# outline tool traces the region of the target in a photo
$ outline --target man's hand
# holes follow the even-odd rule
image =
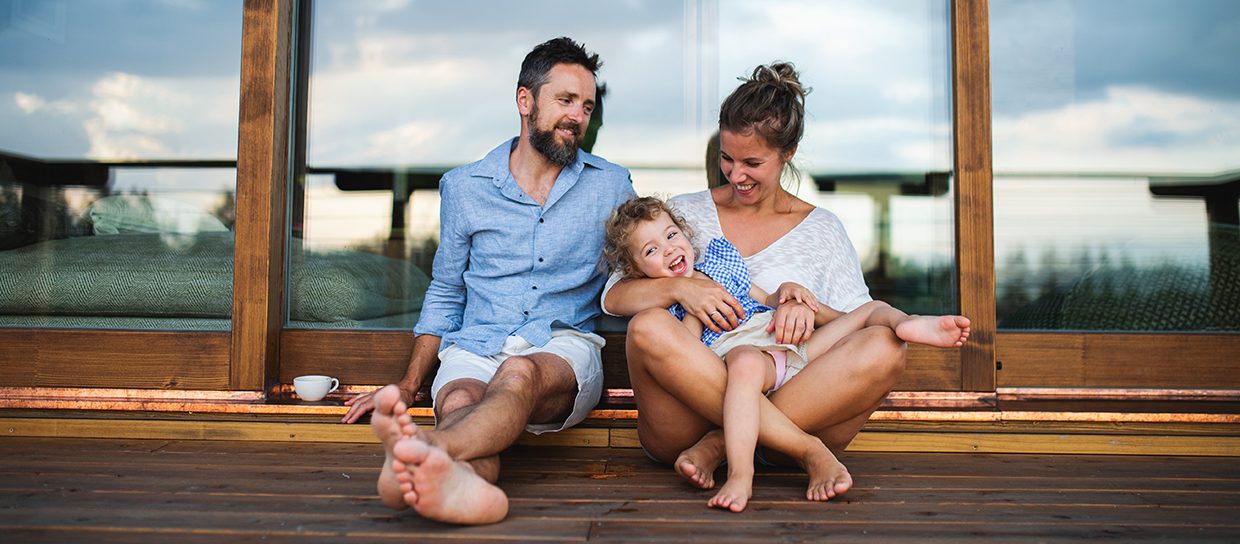
[[[349,406],[349,409],[340,421],[343,423],[354,423],[364,415],[374,409],[374,402],[373,397],[378,390],[371,392],[359,395],[344,402],[344,406]],[[407,389],[400,384],[394,384],[401,392],[401,398],[407,406],[412,406],[417,389],[416,386],[411,389]]]
[[[717,333],[733,330],[745,316],[742,305],[720,285],[712,280],[704,278],[690,278],[679,283],[675,298],[688,313],[698,318],[704,326]]]

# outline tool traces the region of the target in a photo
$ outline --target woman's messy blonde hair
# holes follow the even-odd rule
[[[641,272],[637,269],[635,260],[629,250],[630,237],[637,226],[644,222],[656,220],[661,214],[666,214],[690,241],[694,235],[684,218],[671,209],[662,199],[655,197],[638,197],[630,200],[618,206],[607,221],[603,253],[603,260],[611,269],[620,271],[624,277],[642,277]]]

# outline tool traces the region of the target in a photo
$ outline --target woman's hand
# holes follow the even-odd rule
[[[779,286],[776,292],[778,299],[777,305],[782,305],[790,300],[802,303],[808,306],[811,311],[815,312],[819,312],[819,304],[813,293],[806,288],[794,282],[785,282]]]
[[[767,328],[767,333],[773,333],[777,342],[781,343],[798,345],[808,341],[814,329],[815,312],[807,304],[792,300],[778,306],[775,310],[771,322]]]
[[[720,285],[712,280],[704,278],[686,278],[678,282],[674,298],[687,312],[700,320],[704,326],[717,333],[733,330],[745,316],[742,305]]]

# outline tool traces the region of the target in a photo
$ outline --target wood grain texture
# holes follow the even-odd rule
[[[11,329],[4,329],[0,334],[0,381],[11,387],[103,387],[149,389],[226,389],[228,385],[229,332],[127,331],[111,330]]]
[[[487,527],[458,527],[432,522],[412,512],[389,511],[380,504],[373,485],[384,455],[376,444],[297,444],[251,442],[159,441],[11,438],[0,440],[0,532],[7,542],[127,542],[151,540],[185,542],[393,542],[772,542],[866,541],[881,542],[1120,541],[1131,542],[1181,540],[1231,542],[1240,539],[1240,525],[1233,516],[1240,503],[1240,483],[1232,459],[1148,457],[952,454],[848,453],[842,457],[856,481],[849,493],[826,504],[804,501],[805,474],[793,468],[763,468],[756,476],[751,506],[742,516],[704,507],[711,492],[688,486],[667,467],[649,462],[637,449],[548,447],[516,447],[503,454],[500,483],[511,501],[508,519]]]
[[[846,449],[851,452],[994,453],[1145,455],[1240,456],[1240,437],[1233,434],[1102,434],[1091,432],[1099,426],[1005,426],[1000,422],[990,425],[921,427],[896,426],[893,422],[877,425],[867,425]],[[9,437],[74,438],[266,442],[313,443],[379,443],[369,426],[308,422],[301,423],[237,421],[122,419],[87,419],[24,417],[0,419],[0,432]],[[611,428],[583,425],[566,431],[536,435],[523,434],[517,443],[521,445],[594,447],[640,447],[635,428]]]
[[[239,135],[238,144],[234,282],[230,388],[262,390],[268,380],[274,381],[278,373],[279,333],[283,325],[285,216],[289,155],[289,104],[293,0],[247,0],[244,4]]]
[[[377,330],[373,331],[353,330],[349,331],[290,329],[282,332],[279,382],[289,385],[296,376],[307,374],[325,374],[335,376],[347,385],[380,385],[394,382],[403,376],[413,344],[413,333],[406,331]],[[913,345],[908,351],[905,372],[897,386],[897,390],[912,391],[956,391],[959,384],[959,359],[954,351]],[[603,351],[604,386],[609,389],[630,389],[623,333],[603,333],[607,344]]]
[[[956,236],[960,311],[972,321],[972,331],[968,342],[961,350],[960,391],[993,391],[996,385],[994,359],[996,323],[994,293],[993,214],[988,0],[953,0],[951,10],[952,23],[954,160],[956,177]]]
[[[1240,335],[1198,334],[1025,333],[1002,332],[998,339],[997,356],[1004,366],[998,374],[1000,387],[1147,388],[1222,389],[1240,389]]]

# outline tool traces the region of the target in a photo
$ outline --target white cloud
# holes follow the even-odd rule
[[[1104,96],[1094,100],[1079,101],[1055,110],[1036,111],[1014,116],[995,115],[993,128],[995,170],[1002,172],[1038,171],[1065,172],[1213,173],[1240,167],[1240,102],[1217,100],[1138,87],[1113,86],[1106,89]]]
[[[14,93],[14,100],[19,109],[26,114],[34,114],[44,110],[64,115],[76,111],[76,106],[73,102],[67,101],[49,101],[35,94],[20,92]]]
[[[85,145],[81,149],[56,139],[38,143],[44,147],[30,152],[53,156],[85,156],[93,159],[224,158],[236,155],[238,108],[237,81],[233,78],[153,78],[118,72],[104,75],[62,100],[49,100],[35,93],[16,92],[13,99],[20,110],[33,118],[32,122],[44,124],[68,123],[85,135]]]

